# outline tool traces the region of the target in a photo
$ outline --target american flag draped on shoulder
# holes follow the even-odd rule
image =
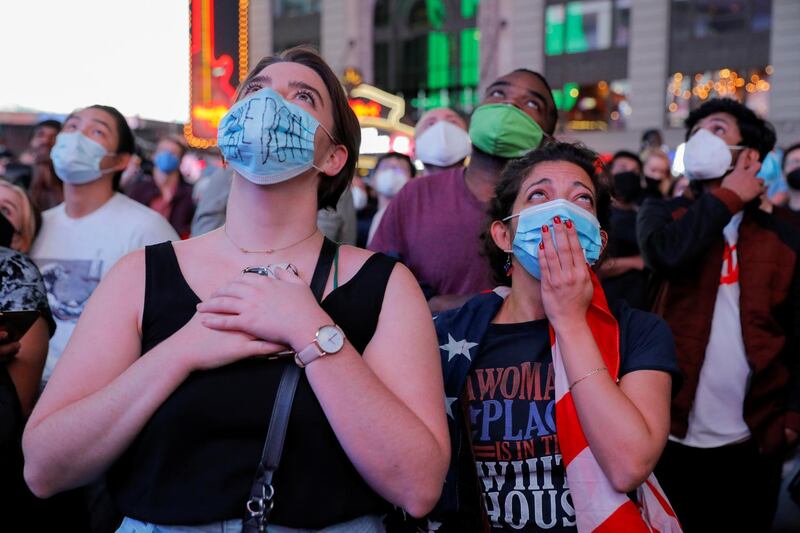
[[[436,328],[441,351],[447,410],[452,449],[451,463],[441,500],[430,516],[417,522],[415,532],[478,532],[486,530],[479,509],[482,505],[475,470],[464,460],[475,461],[469,449],[468,429],[457,399],[461,395],[487,329],[508,293],[508,288],[499,288],[492,292],[478,295],[460,309],[447,312],[436,317]],[[652,474],[637,491],[637,504],[625,494],[614,490],[593,456],[580,426],[568,387],[558,346],[553,346],[554,367],[556,371],[556,409],[557,431],[576,514],[577,526],[580,533],[598,532],[631,533],[645,532],[678,533],[682,531],[668,500]],[[593,275],[594,297],[587,318],[612,376],[616,379],[619,369],[619,328],[616,320],[609,310],[598,281]]]
[[[649,532],[666,533],[680,533],[682,529],[672,508],[652,473],[636,492],[638,504],[633,502],[627,495],[616,491],[602,470],[587,442],[579,421],[577,411],[570,392],[561,352],[553,331],[550,327],[551,343],[555,374],[556,410],[557,432],[575,509],[578,533],[645,533]],[[618,380],[620,367],[619,332],[618,323],[610,311],[598,279],[592,274],[594,289],[592,301],[587,312],[587,320],[609,373],[614,380]]]

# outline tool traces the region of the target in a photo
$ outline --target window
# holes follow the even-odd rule
[[[375,85],[379,87],[387,87],[389,80],[389,47],[387,43],[376,43],[374,47],[374,77]]]
[[[752,6],[751,27],[753,31],[768,31],[771,26],[771,0],[754,0]]]
[[[732,98],[742,102],[761,116],[766,116],[768,112],[768,94],[771,88],[770,79],[774,69],[770,66],[762,67],[737,69],[729,68],[692,74],[676,72],[667,81],[667,113],[669,126],[681,128],[690,111],[711,98],[722,97]]]
[[[744,1],[716,0],[696,0],[695,5],[695,13],[693,29],[694,36],[698,38],[725,33],[747,31],[749,14]]]
[[[545,51],[547,55],[558,55],[608,49],[612,44],[612,34],[614,46],[621,47],[627,46],[628,41],[631,0],[584,0],[548,5],[545,14]]]
[[[769,31],[771,24],[771,0],[673,0],[672,6],[673,16],[673,39],[685,40],[693,38],[698,39],[735,34],[743,35],[753,31],[758,32]]]
[[[373,22],[375,27],[383,27],[389,25],[391,8],[390,5],[390,0],[378,0],[376,3]]]
[[[429,27],[429,12],[430,10],[425,0],[417,0],[412,6],[409,11],[408,23],[408,27],[412,29],[424,29]]]
[[[465,86],[475,87],[479,84],[480,70],[479,46],[480,42],[480,32],[475,28],[470,28],[460,31],[460,85]]]
[[[559,109],[566,117],[566,129],[574,131],[589,130],[617,130],[624,129],[628,117],[631,113],[631,107],[628,101],[630,86],[627,80],[618,80],[609,82],[602,80],[596,83],[584,84],[567,83],[561,88],[554,89],[554,98]]]
[[[429,46],[428,36],[424,35],[402,42],[402,74],[397,89],[402,92],[407,93],[426,86],[428,80],[425,79],[435,73],[428,73],[426,69],[426,63],[421,59],[426,57]]]
[[[290,17],[314,14],[320,12],[320,0],[275,0],[273,5],[274,9],[273,13],[276,18],[283,17]]]
[[[629,45],[630,35],[630,13],[632,0],[619,0],[615,3],[614,10],[614,47],[626,47]]]
[[[479,0],[412,0],[402,1],[377,0],[374,16],[376,28],[374,47],[374,68],[376,85],[385,90],[406,97],[408,113],[412,119],[432,107],[449,106],[469,114],[480,96],[477,92],[480,74],[480,33],[476,26]]]

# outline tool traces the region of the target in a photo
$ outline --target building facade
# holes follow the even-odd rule
[[[800,31],[800,2],[791,0],[249,0],[250,63],[265,54],[301,43],[315,44],[338,73],[355,68],[366,82],[406,99],[406,118],[411,123],[426,109],[446,105],[468,115],[480,99],[484,86],[496,77],[519,67],[543,72],[553,88],[560,111],[559,132],[564,137],[582,140],[599,151],[638,147],[642,131],[656,127],[664,132],[667,143],[674,147],[683,139],[682,123],[689,111],[711,97],[735,97],[775,124],[781,145],[800,140]]]

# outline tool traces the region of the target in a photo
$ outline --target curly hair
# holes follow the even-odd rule
[[[595,200],[596,216],[602,227],[607,227],[610,214],[611,198],[610,189],[598,170],[598,154],[579,143],[551,141],[546,143],[522,157],[509,162],[502,172],[495,190],[495,197],[490,201],[484,226],[480,237],[482,242],[482,255],[488,259],[494,281],[502,285],[510,285],[510,281],[505,272],[507,254],[497,246],[492,238],[490,229],[493,222],[502,220],[511,214],[522,184],[536,166],[546,162],[569,162],[581,168],[590,178],[595,190]]]

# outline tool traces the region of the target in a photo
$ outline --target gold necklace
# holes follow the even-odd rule
[[[291,248],[308,240],[317,234],[318,228],[315,227],[315,230],[308,236],[287,246],[279,248],[273,248],[262,250],[252,250],[244,248],[237,244],[230,236],[227,231],[227,223],[223,227],[224,233],[230,242],[244,254],[270,254]]]

